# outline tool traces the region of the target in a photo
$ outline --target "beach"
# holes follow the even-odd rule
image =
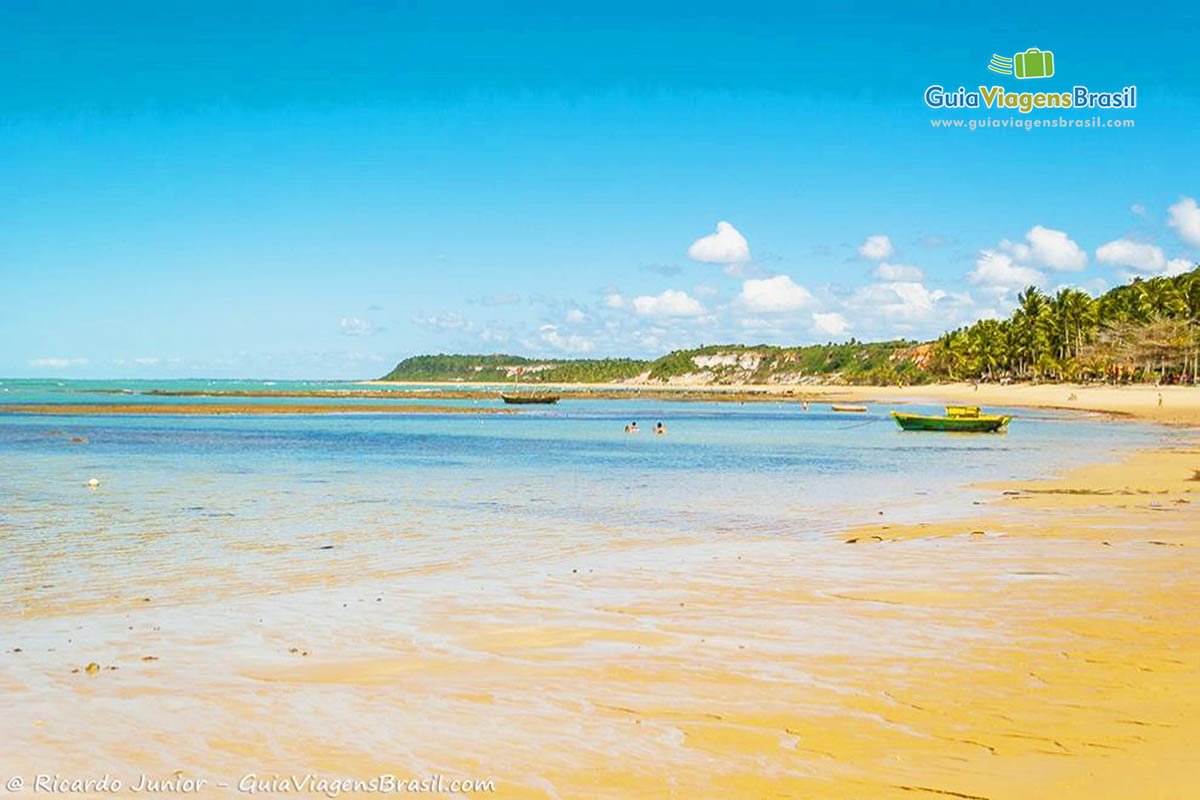
[[[837,452],[869,434],[865,454],[899,459],[877,473],[849,463],[786,461],[764,473],[758,463],[783,458],[773,444],[800,415],[793,404],[656,405],[653,413],[685,413],[667,438],[605,438],[627,406],[600,420],[585,402],[578,418],[449,415],[434,424],[412,415],[332,420],[328,439],[298,439],[319,416],[154,422],[152,415],[55,418],[63,434],[11,446],[46,459],[0,517],[8,536],[43,528],[17,562],[0,618],[0,737],[15,744],[0,761],[7,774],[118,775],[130,786],[142,775],[207,779],[200,796],[229,797],[243,780],[306,774],[364,779],[381,774],[493,780],[496,797],[962,797],[1184,798],[1200,792],[1200,480],[1200,445],[1194,425],[1200,405],[1190,390],[1137,388],[963,386],[905,388],[803,387],[813,404],[835,397],[873,403],[967,402],[1028,410],[1068,406],[1087,413],[1025,412],[1002,437],[903,438],[880,414],[868,426],[818,410],[794,454]],[[556,449],[555,438],[584,427],[584,460],[605,465],[584,473]],[[99,491],[74,483],[51,489],[44,475],[101,475]],[[410,457],[420,479],[406,486],[384,466]],[[396,428],[412,432],[414,445],[372,439]],[[136,433],[142,461],[119,467]],[[22,416],[15,429],[36,432],[36,417]],[[449,438],[426,441],[425,429],[440,426]],[[78,431],[89,440],[74,449],[64,437]],[[200,426],[180,441],[173,424]],[[334,442],[358,436],[339,457]],[[488,471],[461,460],[476,452]],[[683,468],[663,469],[664,452]]]

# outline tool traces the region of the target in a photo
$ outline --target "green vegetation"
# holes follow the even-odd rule
[[[717,345],[673,352],[653,362],[649,371],[649,378],[666,381],[674,377],[704,372],[711,373],[712,383],[792,383],[806,377],[830,379],[848,383],[865,384],[927,382],[933,377],[919,365],[920,355],[918,342],[900,340],[865,344],[852,339],[845,343],[793,347],[730,345]]]
[[[715,345],[675,351],[653,361],[629,359],[535,359],[506,355],[422,355],[404,360],[383,380],[424,381],[519,381],[523,383],[596,383],[624,381],[646,373],[650,380],[667,382],[677,378],[712,384],[828,382],[858,384],[919,384],[939,380],[1080,380],[1194,382],[1200,371],[1200,267],[1180,276],[1136,280],[1096,298],[1076,289],[1063,289],[1050,296],[1031,286],[1019,295],[1019,306],[1007,320],[984,320],[946,334],[930,344],[904,340],[869,343],[855,341],[792,348],[764,345]]]
[[[399,363],[383,380],[406,381],[480,381],[489,382],[518,380],[523,383],[598,383],[625,380],[636,376],[648,367],[649,362],[632,359],[534,359],[509,355],[460,355],[440,354],[411,357]]]
[[[984,320],[944,335],[934,344],[931,365],[935,372],[952,379],[1082,380],[1192,382],[1200,369],[1200,267],[1178,276],[1136,280],[1096,298],[1075,289],[1061,289],[1051,297],[1031,286],[1019,295],[1017,308],[1008,320]]]
[[[788,348],[765,345],[716,345],[672,352],[652,362],[629,359],[540,360],[508,355],[427,355],[406,359],[382,379],[401,381],[473,381],[537,383],[596,383],[624,381],[648,372],[649,379],[664,381],[685,376],[699,376],[703,382],[723,384],[746,383],[795,382],[805,377],[855,383],[927,383],[933,376],[919,365],[922,346],[906,340],[875,343],[851,342]]]

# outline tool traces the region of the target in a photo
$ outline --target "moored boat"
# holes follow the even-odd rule
[[[950,413],[942,417],[911,414],[892,411],[892,416],[903,430],[910,431],[967,432],[997,432],[1005,430],[1011,417],[1000,415],[988,415],[980,413],[970,414],[956,414]]]
[[[556,403],[561,399],[561,395],[545,394],[502,394],[501,397],[505,404],[552,404]]]
[[[851,413],[862,413],[868,410],[866,406],[852,405],[832,404],[831,409],[836,412]]]

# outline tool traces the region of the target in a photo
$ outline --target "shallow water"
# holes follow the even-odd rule
[[[17,615],[140,592],[162,596],[259,591],[266,584],[324,570],[330,554],[317,548],[336,543],[338,558],[356,558],[378,570],[480,558],[515,567],[565,539],[579,545],[612,535],[652,541],[682,534],[812,536],[880,518],[900,522],[968,511],[972,493],[945,491],[979,481],[1043,475],[1156,440],[1162,434],[1146,427],[1020,411],[1008,434],[960,436],[900,432],[880,406],[865,415],[832,414],[821,404],[804,413],[795,403],[737,404],[569,400],[512,416],[464,417],[451,415],[181,418],[0,416],[0,526],[6,542],[5,581],[44,587],[0,597],[0,614]],[[23,402],[126,402],[125,395],[87,394],[95,388],[146,390],[145,382],[3,382]],[[219,382],[222,388],[279,388],[275,383]],[[636,419],[644,430],[635,436],[622,433],[624,423]],[[655,437],[649,427],[665,421],[669,435]],[[101,481],[96,491],[84,487],[91,477]],[[179,381],[171,389],[207,382]]]

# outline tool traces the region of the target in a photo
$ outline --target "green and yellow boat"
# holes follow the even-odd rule
[[[983,414],[978,407],[952,406],[947,408],[947,415],[941,417],[902,413],[893,411],[892,416],[904,431],[977,432],[1000,432],[1005,431],[1010,420],[1008,416]]]

